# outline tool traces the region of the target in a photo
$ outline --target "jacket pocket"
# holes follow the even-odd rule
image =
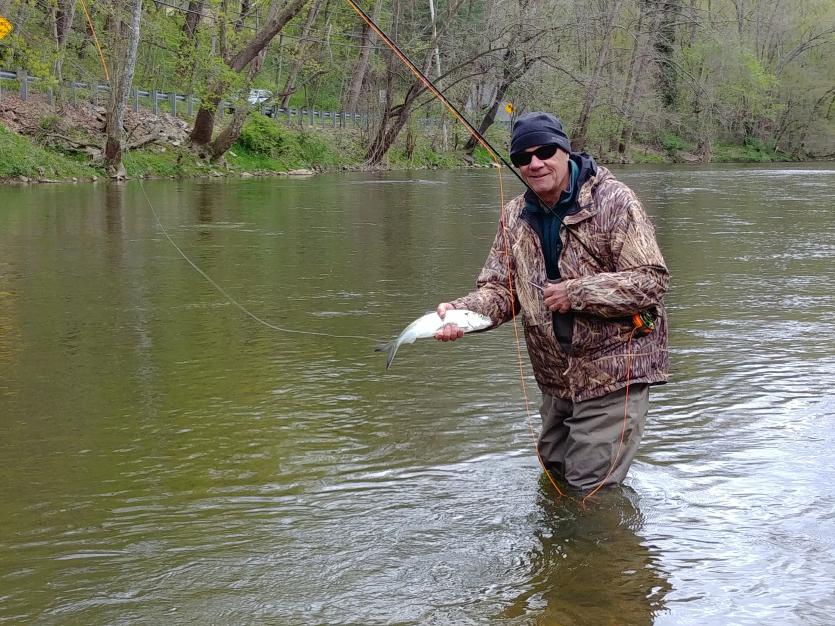
[[[625,345],[632,330],[631,319],[605,319],[586,315],[576,314],[574,324],[573,351],[575,355],[601,356],[613,351],[617,351],[617,347]]]

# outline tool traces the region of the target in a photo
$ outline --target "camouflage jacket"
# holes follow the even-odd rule
[[[477,290],[451,303],[457,308],[466,308],[489,316],[497,325],[512,319],[514,312],[522,317],[528,351],[538,385],[544,393],[577,401],[599,397],[623,387],[628,383],[662,383],[667,381],[667,316],[662,299],[668,285],[669,275],[655,238],[654,228],[634,193],[603,167],[598,167],[597,173],[584,182],[576,199],[580,210],[566,216],[560,234],[563,245],[558,264],[561,276],[566,285],[574,316],[571,349],[568,353],[559,346],[554,333],[551,313],[544,304],[542,292],[533,286],[546,284],[546,270],[539,236],[523,216],[524,195],[509,201],[503,209],[503,218],[485,264],[477,280]],[[655,312],[656,330],[645,336],[633,335],[632,314],[648,309]]]

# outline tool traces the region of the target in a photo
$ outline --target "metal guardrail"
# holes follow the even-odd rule
[[[343,128],[349,123],[355,127],[368,123],[368,117],[361,114],[330,111],[322,111],[304,108],[282,107],[268,105],[253,105],[253,110],[258,110],[269,117],[277,120],[281,115],[286,116],[288,125],[292,125],[294,117],[297,124],[303,124],[306,119],[310,126],[326,126],[326,120],[330,120],[329,126]],[[199,106],[199,99],[190,94],[182,94],[152,90],[132,89],[130,100],[133,111],[139,111],[141,98],[150,99],[150,107],[154,114],[160,114],[160,103],[167,103],[172,114],[178,116],[178,102],[185,103],[187,117],[193,116],[196,102]],[[19,82],[19,95],[24,102],[28,100],[29,85],[42,81],[40,77],[29,75],[26,70],[13,71],[0,69],[0,79],[15,80]],[[71,99],[76,100],[76,90],[89,91],[97,104],[99,93],[109,92],[109,85],[102,83],[91,83],[70,81],[64,84],[71,93]],[[218,108],[221,118],[224,113],[233,113],[235,109],[234,104],[222,100]],[[47,91],[47,99],[51,103],[54,97],[51,86]],[[0,86],[0,98],[2,98],[2,90]]]

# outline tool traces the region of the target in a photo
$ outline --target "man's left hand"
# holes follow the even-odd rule
[[[571,304],[568,296],[566,284],[562,281],[557,283],[546,283],[543,290],[545,304],[552,312],[567,313],[571,308]]]

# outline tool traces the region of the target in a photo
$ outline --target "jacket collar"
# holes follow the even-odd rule
[[[599,209],[594,202],[594,195],[598,186],[606,180],[612,177],[611,173],[607,168],[595,165],[595,173],[587,179],[581,188],[578,195],[577,202],[579,209],[577,212],[566,215],[563,222],[567,225],[579,223],[597,214]]]

